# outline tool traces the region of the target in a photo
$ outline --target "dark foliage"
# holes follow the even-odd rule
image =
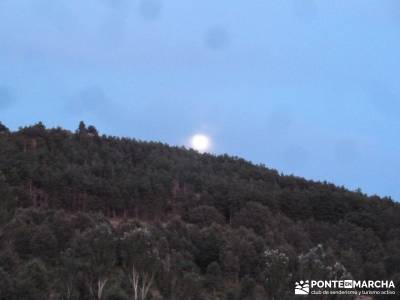
[[[228,155],[215,156],[168,145],[100,135],[94,126],[87,127],[82,121],[75,133],[60,128],[48,129],[41,123],[12,132],[0,122],[0,300],[27,299],[164,299],[172,300],[229,299],[293,299],[293,281],[312,276],[323,278],[337,277],[363,279],[400,279],[400,205],[387,198],[371,197],[326,183],[310,181],[294,176],[283,176],[276,171]],[[134,287],[135,273],[140,287],[148,285],[148,290],[140,289],[136,297]]]

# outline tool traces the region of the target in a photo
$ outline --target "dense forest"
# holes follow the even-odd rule
[[[122,300],[277,300],[294,299],[294,281],[302,279],[393,279],[399,286],[400,274],[400,205],[388,198],[369,196],[324,182],[316,182],[293,176],[285,176],[262,165],[255,165],[241,158],[222,155],[201,154],[193,150],[158,143],[100,135],[94,126],[86,126],[82,121],[75,132],[57,128],[48,129],[41,123],[13,132],[0,123],[0,300],[87,299]],[[317,299],[353,299],[348,295]]]

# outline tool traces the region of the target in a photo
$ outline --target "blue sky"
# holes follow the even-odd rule
[[[396,0],[319,1],[315,0],[192,1],[160,0],[1,0],[0,5],[0,120],[12,129],[42,121],[49,127],[58,125],[74,130],[80,120],[93,124],[103,133],[155,140],[177,145],[185,145],[192,134],[201,133],[211,135],[213,142],[213,152],[237,155],[257,163],[263,163],[282,172],[317,180],[325,180],[354,189],[359,187],[366,193],[392,196],[396,200],[400,199],[399,175],[400,165],[400,89],[398,73],[400,69],[400,3]]]

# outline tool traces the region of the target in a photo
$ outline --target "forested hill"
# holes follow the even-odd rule
[[[400,277],[400,205],[390,200],[351,191],[326,183],[309,181],[298,177],[280,175],[277,171],[252,164],[242,159],[225,155],[216,156],[158,143],[98,135],[97,129],[82,122],[75,133],[60,128],[46,129],[41,123],[12,132],[0,124],[0,299],[167,299],[186,300],[293,299],[294,280],[313,278],[393,279],[398,281]],[[136,296],[133,281],[128,279],[137,278]]]

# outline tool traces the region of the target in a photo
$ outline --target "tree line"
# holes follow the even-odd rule
[[[47,128],[40,123],[13,132],[0,123],[0,299],[147,299],[184,300],[219,299],[224,300],[293,299],[294,281],[307,278],[330,279],[400,279],[400,206],[391,199],[365,195],[360,191],[352,191],[324,182],[316,182],[293,176],[285,176],[262,165],[255,165],[238,157],[204,154],[182,147],[173,147],[160,143],[101,135],[94,126],[86,126],[82,121],[75,132],[57,128]]]

